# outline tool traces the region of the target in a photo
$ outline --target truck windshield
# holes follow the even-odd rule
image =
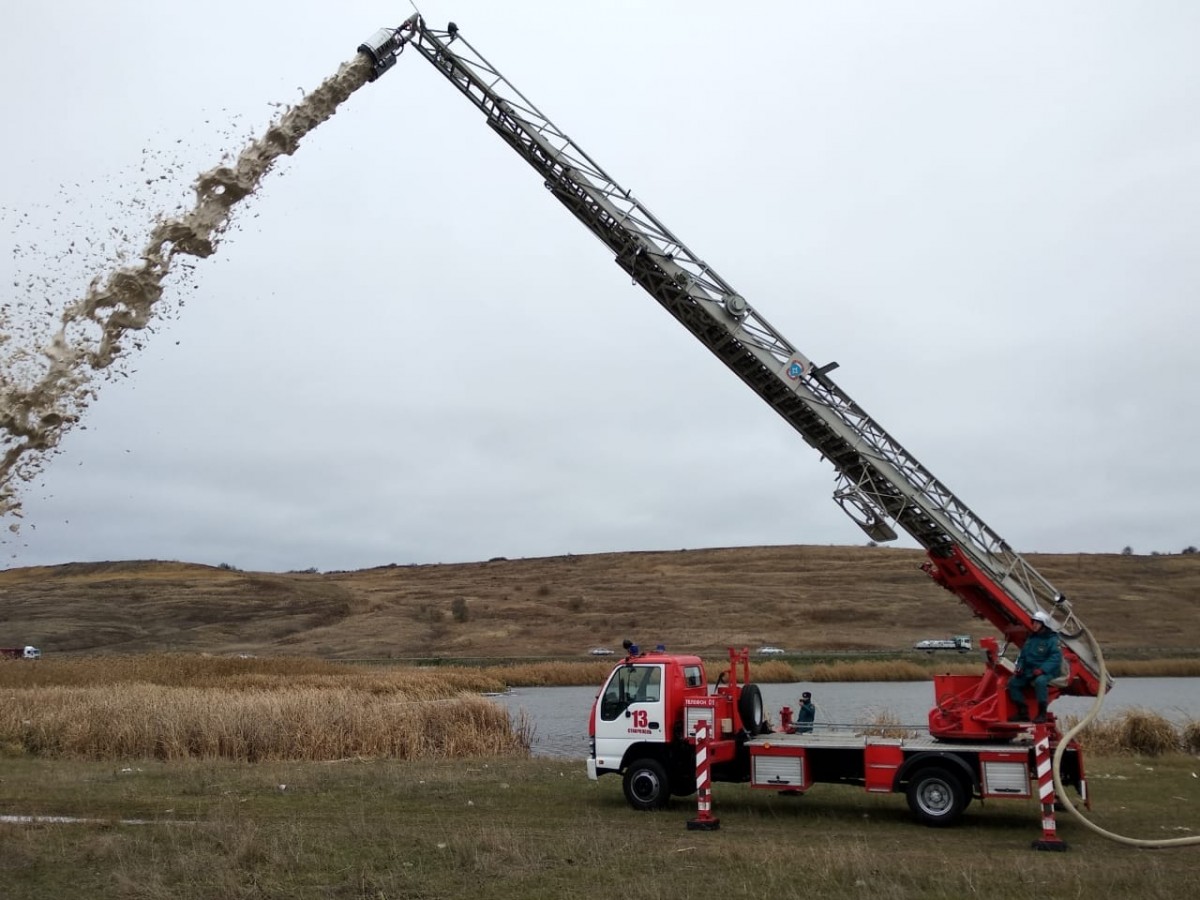
[[[608,681],[601,703],[601,717],[605,720],[613,720],[633,703],[660,701],[661,694],[661,667],[630,665],[620,667]]]

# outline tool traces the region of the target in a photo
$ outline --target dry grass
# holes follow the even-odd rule
[[[601,661],[527,663],[490,667],[481,671],[511,687],[528,687],[600,685],[619,660],[615,658]],[[457,671],[467,672],[479,670],[462,669]]]
[[[1193,720],[1186,723],[1183,729],[1182,739],[1185,751],[1192,754],[1200,754],[1200,721]]]
[[[753,681],[761,683],[793,683],[802,680],[799,672],[790,664],[781,660],[772,660],[763,662],[754,662],[751,666],[751,672]],[[706,663],[706,670],[711,674],[721,668],[711,663]],[[721,667],[727,667],[727,661],[723,661]]]
[[[206,566],[162,562],[86,563],[0,571],[0,616],[11,643],[34,643],[52,657],[74,652],[153,652],[169,647],[190,652],[280,654],[363,659],[584,656],[592,645],[619,646],[621,638],[718,655],[728,646],[776,645],[793,651],[909,651],[916,639],[962,633],[977,638],[995,631],[918,571],[921,551],[899,548],[781,546],[658,552],[616,553],[443,565],[406,565],[340,573],[243,573]],[[1029,554],[1031,564],[1074,599],[1081,615],[1114,658],[1150,648],[1159,657],[1200,655],[1200,627],[1193,600],[1200,592],[1200,554],[1145,556]]]
[[[903,661],[859,661],[812,665],[808,670],[804,680],[820,683],[839,682],[881,682],[926,681],[931,679],[931,670],[911,662]]]
[[[855,730],[857,734],[887,738],[909,738],[917,736],[919,732],[910,727],[905,726],[894,713],[884,711],[876,713],[870,720],[859,725]]]
[[[1145,659],[1143,660],[1113,660],[1106,663],[1108,669],[1114,677],[1200,677],[1200,659]]]
[[[463,667],[363,666],[297,657],[231,658],[189,654],[146,654],[126,656],[108,656],[42,659],[35,664],[19,663],[0,665],[0,688],[94,686],[144,683],[167,687],[218,688],[225,690],[262,690],[310,688],[348,689],[371,694],[394,694],[410,699],[443,699],[466,691],[479,693],[502,691],[507,685],[497,670]]]
[[[28,824],[1,828],[4,900],[86,897],[90,900],[345,900],[470,897],[474,900],[563,900],[610,895],[663,900],[694,900],[699,897],[818,897],[824,900],[1027,900],[1030,896],[1178,900],[1195,893],[1195,849],[1149,852],[1108,842],[1063,814],[1057,824],[1070,852],[1038,855],[1029,845],[1041,832],[1035,800],[971,803],[959,828],[931,830],[916,824],[901,796],[868,794],[860,788],[820,785],[802,798],[718,783],[713,795],[721,830],[705,834],[685,829],[696,805],[690,797],[655,815],[630,811],[616,777],[591,784],[581,772],[552,759],[502,759],[455,765],[436,761],[404,763],[142,763],[123,773],[108,763],[24,759],[6,762],[0,793],[5,809],[30,814],[82,816],[111,823],[126,817],[159,820],[148,827]],[[1134,836],[1174,836],[1195,825],[1195,760],[1166,757],[1147,768],[1132,758],[1089,758],[1097,825]]]
[[[480,691],[504,689],[503,682],[478,670],[419,669],[408,667],[368,668],[299,659],[233,659],[163,654],[138,657],[106,657],[72,660],[46,660],[35,665],[0,666],[0,745],[12,752],[75,759],[142,759],[323,760],[359,757],[418,759],[528,753],[531,736],[527,722],[513,726],[505,709],[475,695]]]
[[[0,714],[0,745],[16,751],[49,758],[108,760],[222,759],[253,762],[268,760],[331,760],[349,758],[433,759],[527,754],[530,739],[512,727],[506,710],[482,698],[468,696],[436,701],[412,701],[348,690],[309,688],[236,691],[129,684],[121,689],[84,687],[23,689],[7,693]]]
[[[1179,728],[1157,713],[1147,710],[1131,710],[1118,717],[1098,719],[1090,723],[1076,738],[1088,753],[1111,756],[1118,755],[1159,756],[1175,753],[1200,751],[1200,722],[1190,721]],[[1064,731],[1074,727],[1079,718],[1072,717],[1064,721]]]

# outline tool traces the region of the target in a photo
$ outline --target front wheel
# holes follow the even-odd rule
[[[914,775],[908,786],[907,797],[910,809],[924,824],[935,827],[947,827],[957,821],[971,798],[961,778],[948,770],[938,767],[929,767],[921,770]]]
[[[624,772],[623,787],[627,801],[634,809],[645,811],[657,810],[666,806],[670,796],[670,783],[665,769],[659,761],[651,758],[641,758],[630,764]]]

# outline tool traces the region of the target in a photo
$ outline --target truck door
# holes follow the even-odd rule
[[[610,677],[600,697],[595,729],[597,763],[606,768],[617,768],[630,744],[641,742],[665,742],[669,740],[669,724],[665,718],[665,699],[663,695],[664,668],[663,664],[643,664],[631,663],[617,668]]]

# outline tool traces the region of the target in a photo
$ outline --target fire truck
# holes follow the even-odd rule
[[[833,498],[875,543],[895,540],[901,527],[927,551],[924,572],[999,632],[980,641],[983,673],[936,675],[927,731],[914,738],[861,734],[799,730],[766,725],[761,692],[750,680],[749,651],[731,649],[727,668],[711,681],[700,656],[640,651],[632,645],[604,682],[590,714],[588,777],[621,776],[628,804],[641,811],[662,808],[673,796],[704,795],[708,778],[799,795],[817,783],[856,784],[870,792],[903,793],[919,820],[937,827],[955,822],[972,799],[1038,797],[1045,816],[1054,803],[1048,751],[1057,751],[1063,739],[1053,713],[1037,725],[1015,720],[1021,707],[1008,695],[1014,652],[1034,630],[1034,616],[1044,612],[1059,635],[1065,666],[1049,686],[1050,695],[1101,696],[1110,683],[1098,645],[1067,599],[843,390],[831,376],[838,363],[818,364],[778,332],[754,306],[553,123],[466,40],[454,23],[434,30],[416,13],[398,27],[381,29],[358,48],[371,64],[370,81],[393,67],[402,51],[411,47],[482,113],[488,126],[536,171],[548,191],[606,246],[620,268],[762,399],[836,470]],[[1082,754],[1072,741],[1059,754],[1062,782],[1087,799]]]
[[[633,644],[628,655],[610,674],[592,707],[589,723],[592,751],[587,761],[589,778],[621,774],[625,798],[634,809],[650,811],[666,807],[671,797],[695,795],[702,774],[697,766],[696,734],[702,727],[711,734],[706,750],[710,782],[734,782],[799,796],[817,784],[857,785],[870,793],[903,793],[914,816],[927,826],[954,825],[972,799],[1033,799],[1039,766],[1049,766],[1049,754],[1058,738],[1054,725],[1042,726],[1048,736],[1040,755],[1032,724],[1006,721],[1003,737],[969,739],[930,734],[892,736],[887,728],[839,726],[825,730],[795,727],[789,707],[781,709],[778,725],[768,725],[760,688],[751,682],[748,650],[730,649],[729,662],[710,687],[704,662],[699,656],[641,651]],[[1071,741],[1063,756],[1060,778],[1087,802],[1083,760],[1078,745]],[[953,700],[940,685],[939,702]],[[977,681],[990,676],[956,676]],[[1006,664],[991,660],[1003,672]]]

